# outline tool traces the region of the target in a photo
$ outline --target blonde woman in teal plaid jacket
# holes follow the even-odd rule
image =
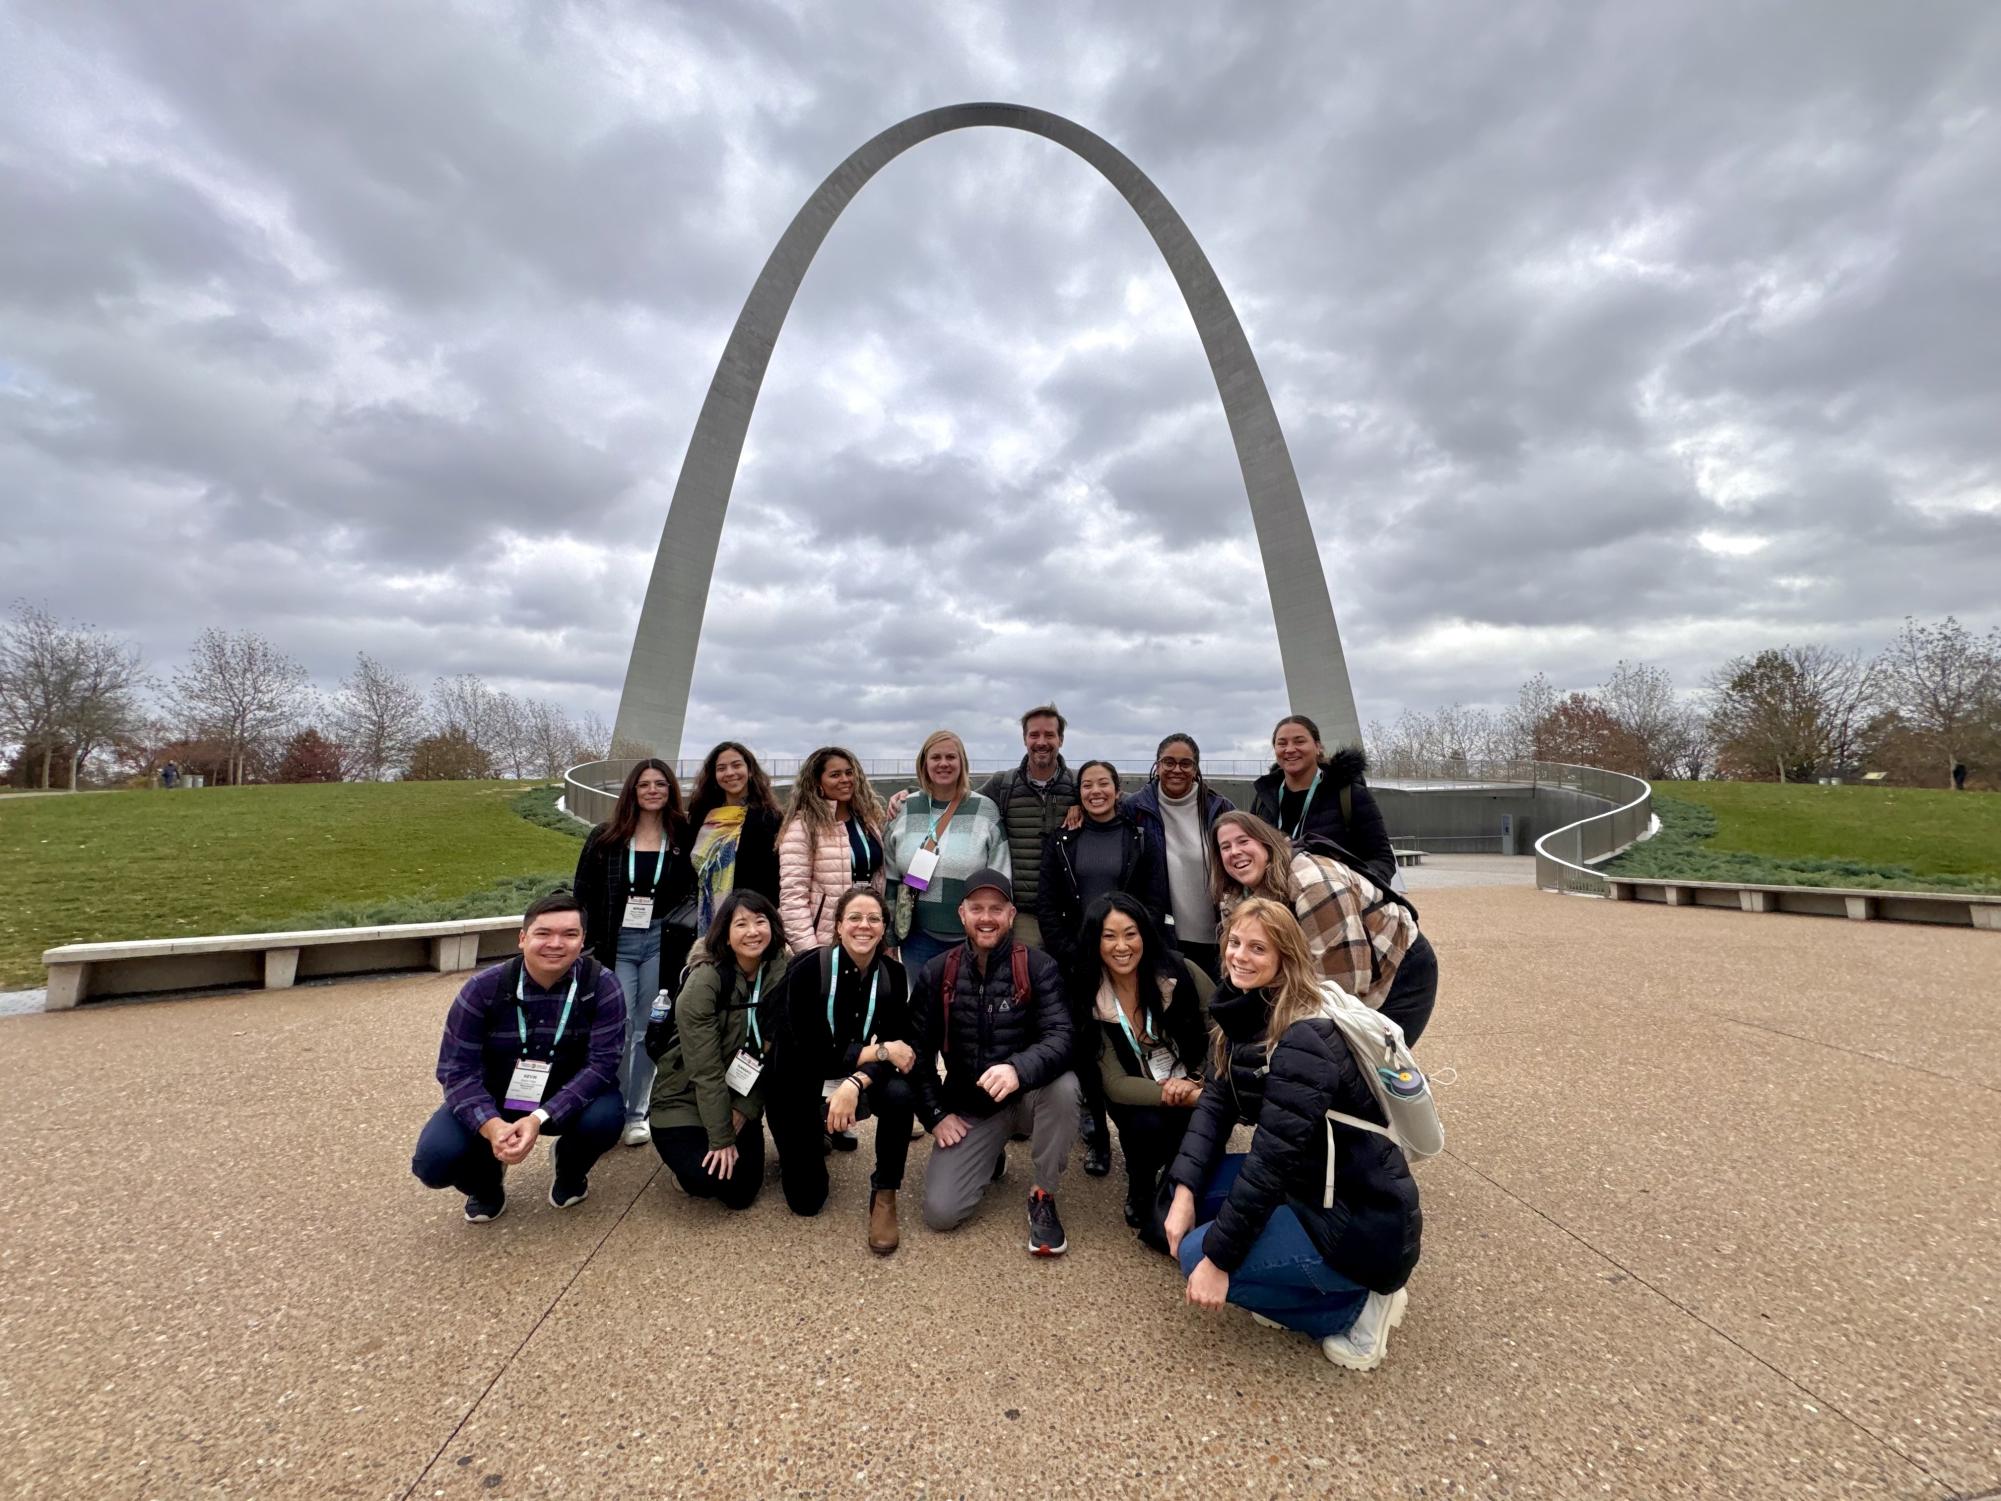
[[[985,867],[1012,875],[1009,844],[997,804],[970,789],[968,760],[962,740],[950,730],[937,730],[925,739],[915,762],[920,789],[908,797],[885,831],[887,886],[894,904],[894,927],[902,961],[913,977],[926,961],[965,940],[958,912],[968,876]],[[923,851],[935,850],[938,860],[921,892],[906,882]]]

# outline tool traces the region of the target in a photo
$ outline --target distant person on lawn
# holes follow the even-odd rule
[[[518,956],[472,976],[461,989],[448,1012],[436,1070],[445,1101],[423,1128],[413,1154],[412,1171],[428,1188],[452,1188],[465,1195],[464,1218],[474,1224],[495,1220],[506,1207],[504,1172],[526,1159],[541,1135],[556,1137],[550,1203],[563,1210],[587,1197],[589,1170],[619,1139],[624,1111],[618,1078],[625,1034],[625,1000],[616,975],[583,951],[586,935],[581,905],[571,892],[559,889],[537,900],[523,913]]]

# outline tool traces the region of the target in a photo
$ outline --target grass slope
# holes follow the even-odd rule
[[[555,791],[510,782],[313,785],[128,792],[8,800],[0,810],[0,986],[40,983],[42,950],[62,943],[375,923],[518,912],[527,895],[570,879],[580,835],[555,822]]]
[[[1654,783],[1661,833],[1604,866],[1610,872],[1641,876],[1884,889],[2001,891],[2001,797],[1930,790],[1715,782],[1703,783]]]

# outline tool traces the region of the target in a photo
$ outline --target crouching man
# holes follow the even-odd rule
[[[929,1229],[950,1231],[971,1216],[989,1183],[1000,1178],[1009,1135],[1025,1131],[1031,1138],[1035,1177],[1028,1200],[1029,1250],[1038,1256],[1056,1256],[1068,1249],[1053,1193],[1078,1134],[1079,1085],[1069,1065],[1074,1029],[1056,962],[1046,954],[1016,943],[1010,878],[989,868],[970,876],[959,909],[967,941],[928,961],[913,981],[912,1006],[919,1119],[936,1139],[925,1170],[923,1217]],[[941,1081],[936,1064],[942,1055],[946,1070]]]
[[[563,1210],[586,1198],[590,1168],[620,1137],[624,1117],[618,1074],[625,1033],[624,997],[615,974],[584,953],[584,914],[573,893],[560,889],[535,901],[523,915],[518,955],[469,979],[449,1008],[436,1073],[444,1091],[444,1104],[422,1128],[411,1169],[425,1186],[465,1194],[464,1218],[471,1223],[491,1222],[506,1208],[505,1171],[525,1160],[541,1135],[556,1137],[550,1203]]]

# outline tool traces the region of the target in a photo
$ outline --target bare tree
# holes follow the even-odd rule
[[[596,712],[592,711],[584,714],[575,724],[575,737],[572,744],[570,757],[572,764],[607,759],[611,756],[614,736],[611,729]]]
[[[384,780],[405,767],[415,746],[426,730],[424,696],[407,680],[364,653],[357,653],[355,669],[342,681],[330,707],[329,718],[355,777],[367,780]]]
[[[530,710],[525,702],[502,690],[493,695],[494,738],[490,749],[497,771],[512,779],[520,779],[527,774],[526,768],[533,762],[533,745]]]
[[[1631,662],[1618,660],[1609,679],[1597,690],[1597,699],[1639,747],[1645,775],[1655,778],[1667,776],[1666,754],[1681,717],[1681,706],[1666,668],[1644,662]]]
[[[1506,758],[1515,761],[1529,762],[1542,754],[1540,742],[1545,726],[1561,701],[1560,696],[1545,674],[1539,671],[1520,686],[1515,704],[1503,714],[1502,727]]]
[[[232,633],[209,627],[198,636],[186,665],[174,674],[171,702],[186,734],[213,738],[225,747],[230,784],[240,786],[252,755],[272,749],[272,742],[298,720],[309,686],[306,670],[259,635],[248,630]]]
[[[1974,754],[1974,746],[2001,740],[2001,629],[1977,637],[1951,616],[1936,625],[1920,625],[1907,616],[1903,629],[1877,661],[1885,699],[1909,729],[1931,748],[1946,785],[1952,786],[1951,769]]]
[[[592,758],[588,753],[578,754],[579,731],[561,709],[544,701],[530,699],[523,704],[526,721],[525,732],[528,748],[527,762],[532,773],[548,779],[558,778],[569,765]]]
[[[67,781],[75,789],[79,765],[93,753],[132,731],[139,719],[138,695],[145,681],[136,649],[86,625],[65,626],[45,609],[18,601],[7,624],[0,628],[0,734],[20,745],[24,756],[39,755],[41,786],[53,785],[53,761],[59,752],[68,761]]]
[[[497,694],[475,673],[463,673],[434,680],[430,696],[430,729],[433,735],[454,735],[479,751],[490,764],[495,758],[502,735],[502,713]]]

